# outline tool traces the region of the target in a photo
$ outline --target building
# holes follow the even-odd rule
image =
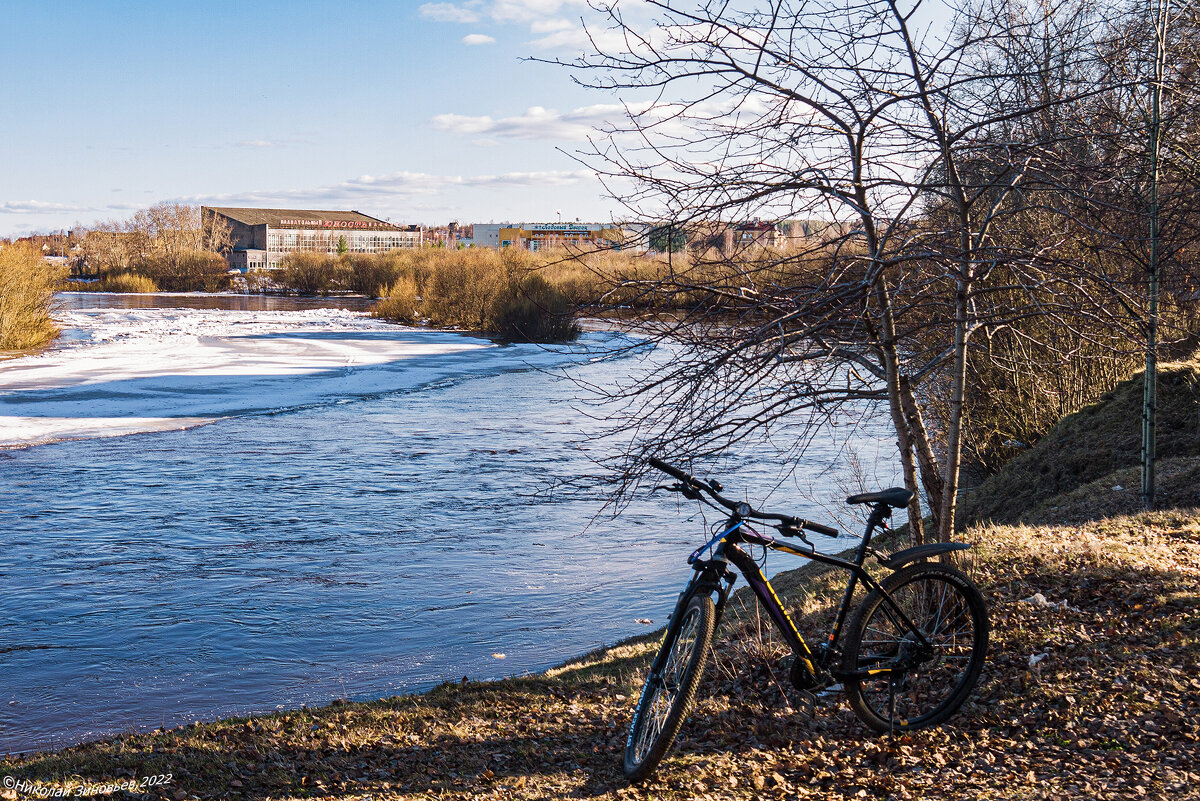
[[[476,246],[497,248],[518,247],[533,251],[555,248],[590,249],[621,249],[627,237],[623,229],[614,225],[575,222],[571,223],[476,223],[473,227],[473,241]]]
[[[651,228],[648,236],[650,249],[656,252],[678,251],[686,248],[697,252],[714,251],[728,255],[759,248],[780,249],[795,249],[819,247],[850,232],[847,226],[826,220],[810,219],[792,219],[776,221],[752,220],[733,223],[729,222],[695,220],[684,223],[659,224]]]
[[[435,247],[444,247],[450,249],[456,249],[460,244],[465,248],[474,242],[469,232],[471,227],[459,225],[456,221],[452,221],[448,225],[428,227],[424,229],[424,239],[426,244]]]
[[[773,248],[779,244],[779,232],[775,223],[763,221],[756,219],[735,225],[732,230],[732,243],[728,250],[739,249],[753,246]]]
[[[217,222],[229,226],[231,246],[227,256],[231,267],[245,271],[278,268],[288,253],[309,252],[328,254],[351,253],[383,253],[394,249],[421,247],[424,238],[418,225],[403,227],[354,211],[237,208],[223,207],[201,207],[202,224],[206,229]]]

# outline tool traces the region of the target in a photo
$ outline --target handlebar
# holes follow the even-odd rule
[[[651,457],[647,460],[649,465],[671,476],[681,482],[683,491],[702,492],[708,495],[719,504],[740,515],[768,521],[775,520],[781,524],[777,527],[784,536],[790,536],[788,529],[802,529],[832,537],[840,535],[838,529],[790,516],[761,512],[752,509],[748,515],[737,512],[741,503],[726,498],[719,493],[720,484],[699,479],[655,457]]]

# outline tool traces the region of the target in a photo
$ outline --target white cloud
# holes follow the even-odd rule
[[[458,6],[452,3],[444,2],[425,3],[419,7],[418,12],[424,18],[439,22],[446,22],[470,24],[478,22],[480,18],[478,14],[470,8]]]
[[[494,0],[490,12],[493,19],[498,22],[533,23],[555,15],[565,6],[572,6],[581,7],[587,5],[583,0]]]
[[[568,29],[575,27],[577,23],[561,18],[553,18],[549,19],[540,19],[531,23],[530,28],[531,32],[535,34],[542,34],[551,33]]]
[[[471,24],[488,18],[497,25],[528,25],[532,34],[538,37],[531,44],[541,49],[553,49],[563,47],[577,48],[579,42],[588,40],[579,23],[579,14],[588,12],[588,0],[487,0],[469,0],[463,3],[441,2],[426,2],[418,8],[420,16],[432,21]],[[576,15],[575,20],[564,17],[572,13]],[[468,42],[481,44],[486,42]]]
[[[478,134],[530,140],[538,139],[583,140],[596,131],[598,127],[621,118],[625,108],[618,104],[598,104],[579,108],[564,113],[538,106],[531,107],[519,116],[497,119],[487,116],[471,116],[455,114],[441,114],[431,118],[431,124],[435,129],[462,134]]]
[[[92,211],[93,207],[57,202],[50,202],[34,200],[26,200],[24,201],[7,201],[0,204],[0,213],[15,214],[31,214],[53,212],[81,212]]]
[[[495,37],[483,34],[470,34],[463,37],[462,41],[464,44],[473,46],[480,45],[494,44],[496,41]]]
[[[486,186],[525,187],[568,186],[596,176],[593,172],[586,170],[575,170],[571,171],[552,171],[512,172],[496,175],[473,176],[462,180],[461,185],[473,187]]]
[[[236,147],[251,148],[276,148],[285,146],[286,142],[282,140],[270,140],[259,139],[255,140],[244,140],[236,143]]]
[[[491,131],[494,124],[492,118],[487,116],[475,117],[448,113],[437,115],[431,119],[431,124],[435,129],[462,134],[476,134]]]
[[[472,188],[517,188],[570,186],[595,176],[588,170],[550,170],[466,176],[428,174],[404,171],[382,175],[364,175],[334,184],[307,188],[191,196],[178,199],[189,203],[205,203],[240,204],[285,207],[289,204],[307,204],[311,206],[347,206],[358,208],[402,200],[411,206],[411,198],[423,196],[437,196],[448,190],[459,187]]]
[[[603,52],[616,53],[623,52],[629,45],[624,34],[620,31],[604,27],[593,27],[586,30],[579,24],[566,28],[562,28],[531,40],[529,44],[541,50],[565,50],[575,52],[592,52],[597,49]],[[650,31],[646,34],[652,41],[656,36],[656,31]]]

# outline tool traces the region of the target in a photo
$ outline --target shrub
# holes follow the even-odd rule
[[[541,343],[570,341],[579,335],[580,329],[572,314],[572,305],[564,294],[537,273],[532,273],[513,283],[495,305],[488,328],[507,341],[537,342]]]
[[[380,290],[382,298],[371,307],[370,312],[371,316],[409,325],[413,324],[418,311],[418,302],[417,285],[414,279],[407,276],[398,280],[393,284]]]
[[[192,292],[196,291],[215,292],[229,289],[231,282],[227,262],[219,255],[210,251],[185,251],[169,257],[161,253],[154,253],[141,257],[134,263],[133,272],[150,279],[161,291],[182,292]]]
[[[392,251],[384,254],[351,254],[345,259],[350,271],[348,277],[348,287],[351,291],[370,297],[387,297],[386,291],[394,284],[401,275],[412,276],[411,258],[402,251]]]
[[[493,250],[471,249],[462,251],[430,250],[424,253],[424,267],[428,274],[421,288],[422,312],[436,325],[455,326],[482,331],[489,330],[492,308],[499,295],[509,286],[508,266]]]
[[[345,289],[352,271],[345,261],[326,254],[318,253],[296,252],[285,256],[277,281],[303,295],[322,295]]]
[[[67,268],[45,262],[39,250],[27,243],[0,247],[0,350],[16,350],[37,347],[53,339],[59,332],[50,315],[54,292],[65,277]]]
[[[152,279],[144,275],[129,273],[121,273],[107,276],[91,285],[94,291],[121,293],[152,293],[160,290]]]

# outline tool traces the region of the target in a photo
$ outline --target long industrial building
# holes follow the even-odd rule
[[[350,253],[381,253],[400,248],[416,248],[422,246],[422,230],[417,226],[403,227],[354,211],[201,207],[202,225],[209,226],[216,220],[228,225],[231,233],[232,249],[227,255],[231,267],[246,271],[278,268],[286,255],[295,252],[311,252],[327,254]]]

